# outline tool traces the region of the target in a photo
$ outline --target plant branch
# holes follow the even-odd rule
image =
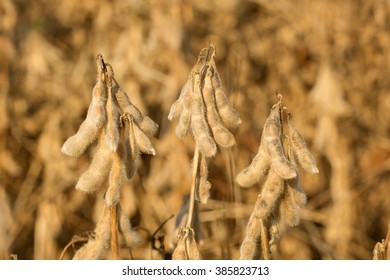
[[[111,245],[112,257],[114,260],[118,260],[119,258],[118,239],[118,225],[117,208],[117,204],[116,204],[111,207]]]
[[[199,182],[198,177],[199,156],[199,150],[198,145],[196,142],[195,149],[193,160],[192,180],[191,185],[190,199],[189,206],[187,221],[186,227],[191,228],[193,219],[195,203],[195,193],[198,186],[197,186]]]

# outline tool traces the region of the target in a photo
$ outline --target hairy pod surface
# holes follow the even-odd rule
[[[89,193],[95,192],[99,188],[100,188],[108,176],[111,169],[113,156],[113,152],[108,148],[104,140],[104,134],[102,133],[97,147],[96,152],[91,163],[89,167],[82,175],[79,179],[76,185],[76,189],[84,192]]]
[[[206,71],[206,74],[202,91],[204,99],[204,103],[206,104],[207,116],[207,120],[210,127],[212,131],[215,141],[222,147],[228,148],[235,144],[235,140],[233,135],[223,126],[222,121],[218,112],[215,97],[215,91],[212,84],[211,80],[213,75],[213,69],[209,66]]]
[[[271,159],[271,165],[280,176],[285,179],[290,179],[296,177],[297,175],[296,171],[292,164],[288,161],[284,153],[282,142],[282,135],[281,112],[281,106],[282,105],[278,104],[273,107],[269,116],[266,121],[263,131],[263,135],[262,138],[265,142],[267,151]]]
[[[131,120],[125,123],[125,135],[128,135],[128,138],[126,138],[125,143],[125,152],[126,154],[124,162],[126,169],[126,175],[128,179],[130,179],[135,175],[137,168],[137,160],[139,156],[139,153],[137,144],[135,138],[134,124]]]
[[[95,229],[95,238],[91,239],[81,248],[77,251],[72,260],[100,260],[104,258],[106,250],[108,249],[111,236],[110,225],[110,213],[108,207],[104,207],[103,213]]]
[[[176,127],[176,134],[180,139],[184,139],[188,133],[189,129],[190,129],[191,117],[191,106],[193,93],[189,93],[184,96],[182,102],[183,102],[182,106],[182,110],[178,124]]]
[[[191,79],[189,78],[186,83],[181,90],[179,97],[179,99],[172,104],[168,117],[168,118],[170,121],[174,119],[179,117],[181,115],[183,108],[183,104],[185,96],[190,95],[192,91]]]
[[[214,70],[214,74],[211,81],[213,87],[215,91],[215,95],[217,108],[222,120],[227,126],[232,128],[236,127],[242,123],[241,119],[239,115],[236,110],[231,107],[227,98],[222,88],[222,84],[220,76],[218,71],[216,67],[214,59],[211,59],[210,63]]]
[[[266,150],[265,141],[261,141],[258,152],[254,158],[249,166],[244,169],[237,175],[236,180],[237,184],[242,187],[250,187],[259,182],[264,180],[268,173],[270,168],[271,162],[270,158]]]
[[[249,221],[246,228],[246,233],[243,241],[240,248],[240,260],[253,260],[255,256],[257,250],[256,250],[258,246],[257,244],[260,234],[261,220],[258,218],[252,213],[249,219]]]
[[[280,209],[279,209],[282,219],[284,219],[289,226],[295,226],[299,224],[300,217],[299,216],[299,208],[294,199],[293,193],[291,188],[286,187],[283,193],[283,195],[280,204]]]
[[[134,132],[135,142],[138,147],[140,152],[147,154],[151,154],[155,156],[156,152],[150,140],[147,135],[145,135],[143,131],[134,123],[133,126]]]
[[[85,151],[97,138],[99,134],[99,131],[103,128],[107,121],[106,117],[106,113],[107,91],[105,87],[99,79],[93,90],[92,96],[92,100],[89,106],[86,118],[80,126],[76,134],[68,139],[63,145],[61,149],[62,153],[71,156],[78,157],[82,155]]]
[[[304,139],[302,135],[295,128],[291,121],[292,117],[289,113],[287,118],[288,128],[288,132],[290,144],[292,148],[293,153],[299,164],[303,169],[310,173],[314,174],[319,173],[319,171],[315,161],[307,147]]]
[[[194,90],[193,103],[191,108],[192,110],[191,127],[196,141],[202,154],[207,157],[211,157],[215,156],[217,149],[216,145],[210,134],[209,128],[207,123],[201,92],[201,88],[200,73],[196,73],[194,81]]]
[[[119,144],[119,139],[120,135],[119,128],[119,121],[120,115],[119,108],[117,104],[116,98],[110,87],[109,86],[108,93],[108,100],[106,105],[107,117],[107,124],[104,130],[105,132],[105,138],[107,145],[111,151],[116,152],[117,149]]]
[[[260,219],[264,219],[268,217],[271,213],[276,205],[278,200],[283,193],[284,189],[284,179],[279,176],[275,170],[271,168],[267,179],[264,184],[262,188],[261,195],[258,196],[255,206],[254,211],[254,215]]]
[[[129,217],[124,214],[120,206],[121,205],[118,205],[119,209],[119,227],[124,239],[126,246],[130,248],[135,246],[139,244],[141,240],[139,234],[135,231],[133,230]]]

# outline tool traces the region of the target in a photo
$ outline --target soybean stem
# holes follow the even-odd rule
[[[193,160],[192,180],[191,184],[191,188],[189,206],[187,221],[187,228],[191,228],[193,219],[195,202],[195,194],[198,182],[199,182],[198,177],[199,156],[199,150],[198,145],[196,142]]]
[[[114,260],[118,260],[119,259],[118,240],[118,228],[117,209],[117,204],[116,204],[111,207],[111,245],[112,257]]]

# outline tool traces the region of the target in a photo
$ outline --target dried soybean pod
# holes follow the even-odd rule
[[[253,260],[255,256],[257,247],[257,242],[259,238],[260,234],[260,232],[261,220],[258,218],[252,213],[250,217],[249,221],[247,225],[245,237],[241,245],[240,250],[240,260]]]
[[[119,109],[115,96],[112,91],[110,85],[108,88],[108,98],[106,106],[107,116],[107,124],[104,131],[105,131],[105,139],[108,146],[114,153],[117,149],[119,144],[119,139],[120,135],[119,128],[119,122],[120,114]]]
[[[189,94],[191,93],[184,95],[182,102],[183,102],[182,106],[182,110],[179,121],[176,127],[176,134],[180,139],[184,139],[186,136],[189,130],[191,121],[191,106],[193,93]]]
[[[179,229],[177,246],[176,247],[172,255],[172,260],[186,260],[190,259],[188,257],[186,245],[186,241],[188,234],[188,229],[186,228],[183,228]]]
[[[214,70],[214,74],[212,77],[212,83],[215,90],[215,95],[217,108],[222,120],[227,126],[232,128],[236,127],[242,123],[241,119],[239,115],[236,110],[231,107],[227,98],[222,88],[221,79],[216,67],[213,57],[210,62],[210,63]]]
[[[217,143],[222,147],[228,148],[234,145],[235,141],[234,137],[223,125],[216,106],[215,94],[211,79],[213,75],[213,71],[212,67],[207,67],[206,74],[204,82],[203,91],[202,89],[205,105],[206,103],[207,117],[208,123],[213,133],[214,138]]]
[[[179,117],[181,115],[183,108],[183,104],[185,96],[190,95],[192,90],[191,79],[189,78],[186,83],[181,90],[179,97],[179,99],[172,104],[168,117],[168,118],[170,121],[174,119]]]
[[[271,217],[269,219],[269,223],[270,225],[268,230],[269,234],[269,248],[271,253],[275,251],[276,251],[277,246],[279,241],[280,235],[279,237],[278,219],[276,219],[272,214]]]
[[[193,229],[192,228],[188,228],[189,232],[186,239],[186,249],[189,260],[201,260],[202,258],[197,246],[195,238],[195,233]]]
[[[269,171],[271,162],[268,154],[265,147],[265,141],[261,141],[258,152],[254,158],[249,166],[244,169],[236,176],[236,183],[242,187],[250,187],[257,183],[261,181],[265,178]]]
[[[91,193],[97,190],[101,186],[108,176],[111,169],[112,163],[112,158],[113,152],[109,149],[105,143],[104,137],[104,133],[101,133],[98,145],[96,149],[96,152],[91,163],[89,167],[82,175],[79,179],[76,185],[76,189],[87,193]]]
[[[131,179],[134,175],[137,169],[137,161],[139,154],[138,147],[135,138],[134,125],[135,125],[131,119],[130,119],[125,122],[124,130],[125,128],[125,135],[128,135],[124,143],[125,143],[125,149],[126,155],[125,159],[126,175],[128,179]]]
[[[284,180],[277,174],[273,168],[271,168],[268,177],[263,186],[261,193],[258,197],[254,209],[254,215],[260,219],[264,219],[268,217],[271,213],[276,205],[276,204],[283,193],[284,189]]]
[[[105,110],[107,99],[107,90],[102,80],[103,75],[102,70],[103,66],[101,61],[98,55],[97,62],[97,70],[98,68],[97,82],[93,89],[92,96],[92,100],[88,109],[86,118],[81,125],[75,135],[67,139],[67,140],[63,145],[61,149],[62,153],[66,154],[66,155],[78,157],[83,154],[89,145],[96,140],[99,134],[99,131],[103,128],[106,123],[106,110]]]
[[[191,109],[191,127],[196,141],[202,154],[207,157],[211,157],[215,156],[217,149],[216,145],[210,134],[209,128],[205,118],[206,118],[205,113],[204,106],[202,98],[200,85],[201,85],[200,77],[200,73],[196,73],[194,80],[194,95],[192,101],[193,101]]]
[[[108,249],[111,236],[110,225],[110,213],[109,208],[105,206],[103,210],[103,213],[96,227],[95,232],[95,238],[90,240],[81,248],[77,251],[72,260],[99,260],[104,258],[106,250]]]
[[[210,183],[207,179],[208,179],[208,171],[206,158],[202,155],[201,154],[199,173],[199,183],[197,196],[200,203],[205,204],[206,204],[208,199],[210,195],[211,184]]]
[[[133,230],[129,217],[126,216],[123,212],[119,204],[118,203],[119,213],[119,227],[124,239],[126,246],[130,248],[139,244],[141,240],[140,241],[140,237],[137,232]]]
[[[307,148],[305,141],[302,135],[295,128],[291,121],[292,117],[290,113],[288,113],[287,118],[289,138],[290,143],[293,153],[297,160],[300,165],[308,172],[315,174],[319,172],[318,167],[317,169],[316,163],[310,152]]]
[[[143,116],[142,121],[137,123],[138,122],[136,122],[140,129],[149,137],[155,136],[157,132],[159,127],[152,119],[147,116]]]
[[[265,141],[267,151],[271,159],[271,165],[280,176],[285,179],[290,179],[296,177],[297,175],[296,171],[292,164],[288,161],[284,153],[283,146],[281,142],[282,133],[281,114],[281,104],[279,103],[272,108],[269,116],[266,121],[263,131],[262,141]]]
[[[114,94],[117,101],[119,107],[122,113],[131,115],[136,123],[146,135],[151,136],[155,135],[158,129],[158,125],[152,120],[148,116],[143,116],[139,109],[134,105],[132,103],[129,98],[127,93],[120,87],[119,83],[115,80],[114,76],[114,72],[112,67],[110,64],[106,64],[108,78],[112,80],[112,91]]]
[[[209,44],[209,46],[205,48],[202,49],[198,57],[197,63],[195,65],[192,69],[191,71],[191,75],[194,75],[195,73],[203,71],[204,65],[205,65],[210,62],[210,60],[214,57],[215,53],[215,47],[211,44]]]
[[[298,206],[295,201],[294,198],[291,188],[286,187],[281,200],[279,210],[282,218],[284,218],[286,222],[289,226],[295,226],[299,224],[299,210]]]
[[[296,176],[298,177],[286,181],[286,187],[290,192],[294,200],[298,207],[303,208],[305,205],[306,207],[307,199],[306,195],[299,183],[299,176]]]
[[[156,152],[150,140],[137,125],[138,124],[133,123],[133,127],[134,131],[135,142],[139,149],[142,153],[155,155],[157,153]]]

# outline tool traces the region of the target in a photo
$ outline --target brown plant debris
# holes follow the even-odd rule
[[[177,246],[173,253],[172,258],[174,260],[201,260],[202,258],[197,246],[195,238],[195,233],[193,229],[191,228],[184,227],[179,230],[179,232],[177,238],[178,239]]]

